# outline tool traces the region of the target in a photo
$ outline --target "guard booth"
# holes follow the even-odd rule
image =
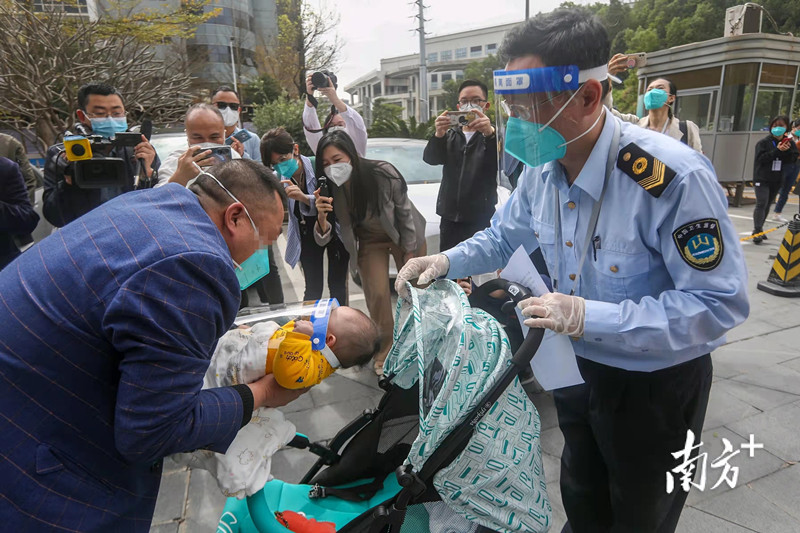
[[[699,128],[704,153],[713,162],[719,181],[727,187],[736,186],[734,205],[740,205],[744,182],[752,181],[755,144],[767,134],[770,119],[777,115],[789,115],[791,119],[800,118],[800,99],[798,95],[798,72],[800,65],[800,38],[760,33],[749,33],[684,45],[647,54],[647,66],[638,69],[638,115],[643,116],[643,96],[648,83],[660,77],[667,77],[675,83],[678,89],[674,113],[680,119],[693,121]]]

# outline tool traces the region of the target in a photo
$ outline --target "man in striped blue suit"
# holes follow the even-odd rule
[[[160,482],[161,459],[169,454],[203,448],[224,452],[238,431],[249,420],[254,407],[284,405],[298,394],[278,387],[271,375],[253,384],[201,390],[204,373],[218,338],[231,326],[239,306],[240,286],[235,269],[280,234],[285,200],[281,186],[271,171],[253,161],[237,160],[214,167],[213,177],[203,174],[188,188],[173,183],[158,189],[127,193],[103,204],[28,250],[0,273],[0,480],[0,520],[7,531],[148,531]]]

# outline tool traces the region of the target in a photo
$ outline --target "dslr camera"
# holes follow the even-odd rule
[[[83,189],[90,189],[119,186],[124,186],[127,182],[127,161],[119,157],[112,157],[110,154],[113,149],[123,147],[133,147],[142,142],[140,133],[128,132],[120,132],[111,140],[98,135],[67,135],[64,139],[64,149],[67,160],[74,168],[73,174],[74,184]]]
[[[330,86],[328,78],[330,78],[330,82],[332,83],[334,88],[338,88],[338,80],[335,74],[328,70],[320,70],[312,73],[311,78],[312,85],[314,90],[321,88],[326,88]]]

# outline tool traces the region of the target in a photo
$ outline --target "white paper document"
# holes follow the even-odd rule
[[[578,368],[575,354],[570,339],[565,335],[557,334],[547,329],[541,344],[535,356],[531,362],[531,367],[538,381],[544,389],[549,391],[556,389],[584,383]],[[531,261],[524,247],[520,246],[515,252],[502,272],[501,277],[507,280],[516,282],[528,288],[536,296],[540,296],[545,293],[550,292],[543,280]],[[529,328],[523,324],[524,319],[518,307],[516,313],[523,331],[523,335],[527,336]]]

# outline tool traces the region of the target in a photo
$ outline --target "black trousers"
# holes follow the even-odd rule
[[[460,243],[470,238],[476,233],[485,229],[490,225],[491,217],[491,213],[484,218],[474,221],[457,222],[450,220],[444,218],[440,219],[440,240],[439,251],[442,252],[454,247]]]
[[[561,494],[568,521],[561,532],[666,533],[675,531],[687,495],[678,481],[671,495],[666,492],[666,474],[681,463],[671,455],[684,448],[688,429],[695,433],[695,442],[699,443],[712,381],[712,365],[710,353],[680,365],[650,373],[627,371],[600,364],[578,357],[579,368],[585,380],[584,384],[553,391],[560,427],[565,439],[561,463]]]
[[[331,241],[323,247],[316,243],[312,230],[316,217],[306,219],[306,224],[301,224],[300,232],[301,238],[301,248],[300,261],[303,271],[305,283],[304,300],[316,300],[322,298],[323,286],[323,257],[327,249],[328,263],[328,273],[327,280],[331,298],[336,298],[341,305],[348,305],[348,287],[347,283],[349,258],[349,254],[340,240],[334,235]]]
[[[763,225],[769,213],[770,206],[775,200],[776,196],[781,189],[782,183],[778,182],[757,182],[754,187],[756,198],[756,203],[753,214],[754,226],[754,233],[759,233],[763,231]]]
[[[254,284],[260,299],[272,305],[284,303],[284,297],[281,280],[272,245],[268,246],[269,266],[270,273]],[[240,309],[249,306],[249,299],[246,291],[242,291],[241,298]]]

